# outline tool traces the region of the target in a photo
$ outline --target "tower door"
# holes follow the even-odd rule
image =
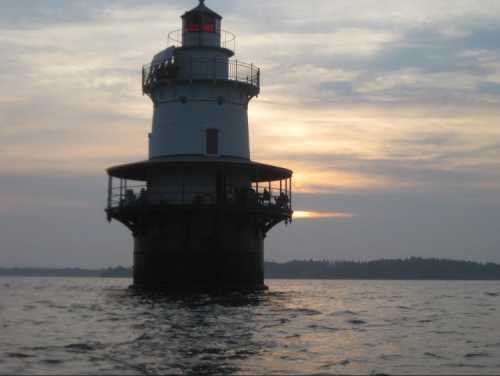
[[[219,155],[219,131],[216,129],[207,129],[206,132],[206,154],[209,155]]]

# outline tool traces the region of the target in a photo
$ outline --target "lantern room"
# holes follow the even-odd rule
[[[183,47],[220,47],[221,23],[222,17],[204,5],[204,0],[200,0],[200,4],[195,8],[185,13],[182,17],[182,23]]]

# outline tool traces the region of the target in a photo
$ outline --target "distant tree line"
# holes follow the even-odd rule
[[[426,279],[449,280],[500,280],[500,265],[492,263],[482,263],[444,259],[406,258],[408,259],[386,259],[362,262],[350,261],[294,261],[282,264],[271,262],[266,262],[265,269],[267,278],[302,279]]]
[[[81,277],[81,278],[98,277],[111,278],[132,277],[132,269],[120,266],[118,267],[97,270],[76,268],[0,268],[0,276],[14,276],[37,277]]]
[[[386,259],[362,262],[358,261],[294,261],[285,263],[265,262],[265,276],[269,279],[383,279],[464,280],[500,280],[500,265],[492,263],[482,263],[444,259],[406,258],[408,259]],[[83,277],[132,278],[132,268],[120,266],[118,267],[95,270],[72,268],[59,269],[55,268],[0,268],[0,276],[56,277]]]

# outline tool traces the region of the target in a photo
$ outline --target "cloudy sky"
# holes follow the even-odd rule
[[[266,259],[281,261],[293,259],[367,259],[415,256],[463,258],[472,260],[500,262],[500,2],[496,0],[338,0],[334,1],[314,0],[207,0],[207,5],[225,16],[222,27],[237,34],[237,58],[262,67],[263,93],[250,106],[250,123],[253,159],[292,168],[295,172],[296,210],[345,213],[338,216],[296,220],[292,226],[279,225],[267,239]],[[117,223],[108,225],[105,219],[106,187],[105,168],[113,165],[147,158],[147,135],[151,126],[152,103],[140,91],[140,68],[167,44],[166,33],[180,27],[180,14],[196,5],[195,0],[4,0],[0,19],[0,266],[71,266],[94,267],[132,263],[132,240],[127,230]]]

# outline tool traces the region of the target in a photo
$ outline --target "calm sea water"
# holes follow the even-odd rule
[[[250,295],[168,297],[134,292],[127,289],[129,280],[0,278],[0,374],[124,374],[193,373],[216,374],[359,374],[376,373],[399,374],[487,374],[500,373],[500,282],[340,281],[268,281],[270,291],[262,294]]]

